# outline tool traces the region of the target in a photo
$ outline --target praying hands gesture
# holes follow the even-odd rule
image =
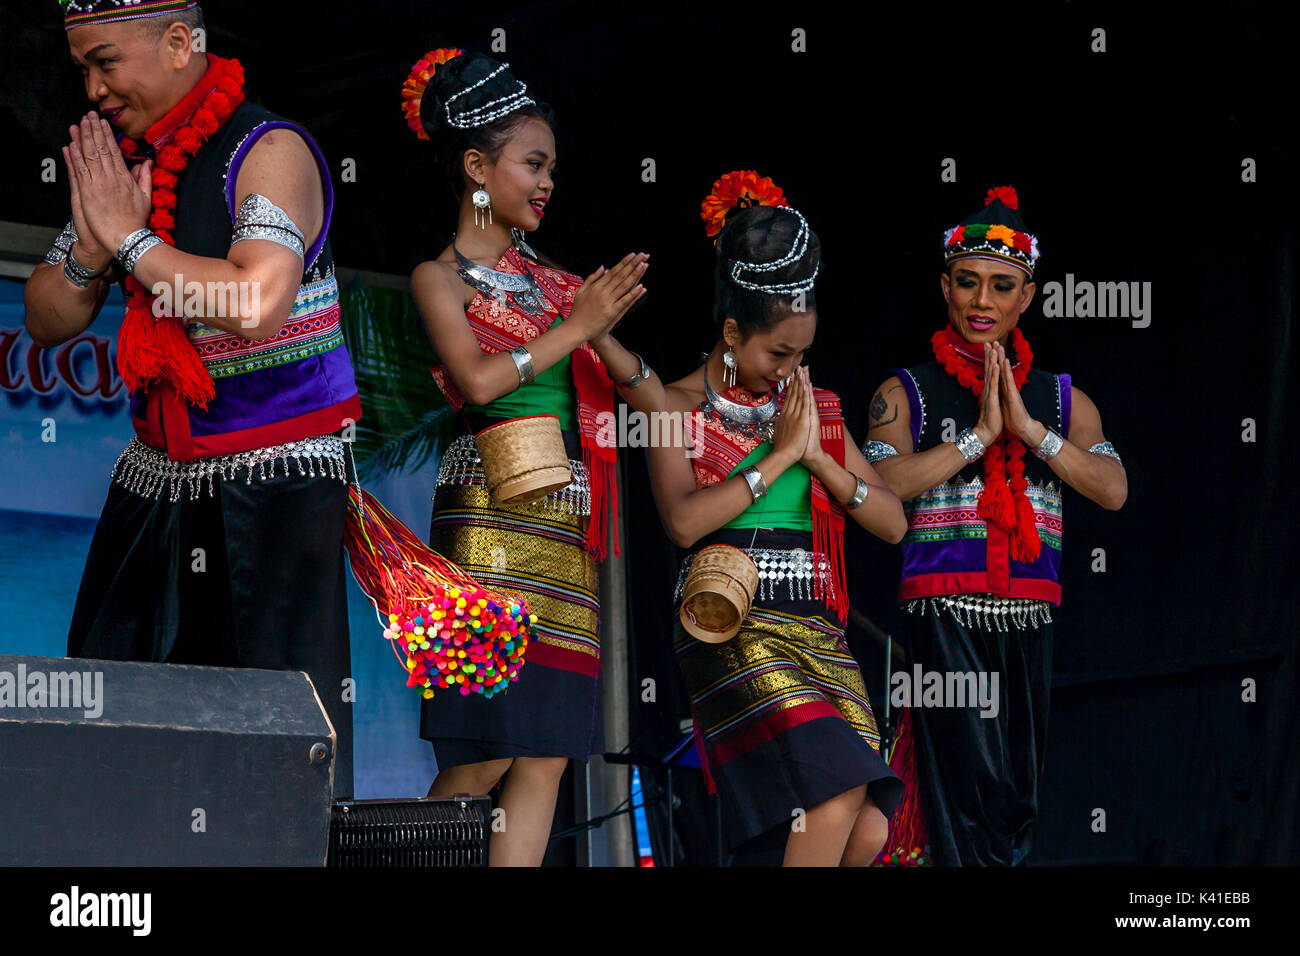
[[[72,143],[62,149],[69,176],[73,220],[81,247],[76,258],[89,268],[101,269],[116,254],[123,240],[133,232],[146,226],[152,206],[152,162],[138,164],[133,171],[128,169],[108,123],[92,113],[87,113],[77,125],[69,128]]]

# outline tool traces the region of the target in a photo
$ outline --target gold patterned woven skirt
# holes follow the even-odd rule
[[[480,584],[495,591],[524,597],[538,620],[517,680],[492,699],[440,690],[422,703],[421,736],[432,741],[439,768],[514,756],[565,756],[584,760],[603,749],[598,689],[600,663],[597,567],[586,551],[587,517],[555,496],[535,504],[502,508],[493,505],[488,489],[480,483],[438,485],[431,522],[430,546],[468,572]],[[472,482],[474,469],[462,470]]]
[[[879,736],[859,666],[846,645],[843,626],[820,600],[787,595],[779,587],[771,597],[757,597],[737,636],[721,645],[695,640],[676,622],[673,643],[691,699],[698,743],[703,745],[710,782],[722,800],[724,834],[733,848],[778,827],[788,827],[795,811],[806,811],[846,791],[865,784],[873,801],[888,818],[902,795],[902,784],[879,754]],[[761,532],[757,543],[764,548],[809,549],[812,535],[804,532]],[[749,546],[753,532],[722,531],[708,541]]]

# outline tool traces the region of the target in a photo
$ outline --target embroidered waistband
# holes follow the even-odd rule
[[[344,458],[344,441],[337,435],[324,435],[228,455],[185,462],[173,461],[162,451],[149,447],[134,437],[119,457],[110,477],[128,490],[145,497],[160,499],[165,485],[171,502],[179,501],[182,485],[188,488],[187,500],[193,500],[201,494],[203,483],[206,478],[208,496],[212,497],[216,478],[232,481],[240,469],[246,470],[245,483],[251,485],[255,470],[260,481],[275,477],[278,465],[288,477],[292,460],[299,476],[328,477],[347,482]]]
[[[486,486],[486,478],[478,452],[471,435],[460,435],[451,443],[442,455],[436,486],[455,485]],[[570,459],[569,464],[573,478],[570,484],[544,497],[539,503],[545,508],[581,516],[589,516],[591,512],[591,495],[589,477],[586,467],[581,461]]]
[[[801,549],[790,549],[742,548],[755,563],[759,573],[759,583],[756,598],[769,601],[775,599],[777,590],[784,582],[789,600],[811,600],[813,596],[814,561],[816,557],[813,552]],[[695,553],[684,556],[674,592],[674,605],[680,605],[682,593]],[[823,556],[818,563],[818,570],[825,570],[828,564]],[[833,589],[830,600],[834,600]]]
[[[957,621],[968,627],[981,625],[985,628],[1007,632],[1009,623],[1021,628],[1036,627],[1052,622],[1050,602],[1035,599],[1000,597],[986,594],[972,594],[931,597],[911,600],[904,605],[904,611],[925,615],[927,603],[931,612],[937,615],[946,608]]]

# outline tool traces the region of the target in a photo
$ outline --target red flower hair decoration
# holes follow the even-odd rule
[[[403,111],[408,125],[421,140],[430,140],[420,120],[420,110],[422,98],[429,81],[435,73],[437,68],[457,56],[462,55],[464,51],[456,48],[438,48],[427,53],[414,65],[402,87]]]
[[[732,209],[760,205],[789,207],[781,189],[769,177],[760,177],[754,170],[736,170],[723,175],[713,185],[711,192],[702,202],[701,217],[707,224],[706,235],[714,237],[722,230],[727,215]]]

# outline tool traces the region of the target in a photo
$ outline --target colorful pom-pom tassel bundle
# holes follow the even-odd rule
[[[407,686],[421,689],[423,698],[431,698],[437,688],[457,688],[462,695],[476,693],[490,699],[517,679],[536,619],[522,598],[494,594],[481,587],[461,568],[437,554],[355,482],[349,488],[349,510],[345,538],[354,577],[379,614],[385,635],[408,673]]]
[[[437,584],[428,603],[417,606],[413,617],[410,608],[394,609],[389,615],[385,638],[406,647],[407,686],[422,688],[424,697],[433,697],[434,689],[457,687],[462,695],[478,693],[489,699],[516,680],[528,645],[528,632],[536,619],[519,600],[503,603],[478,586],[463,588],[450,584]]]

